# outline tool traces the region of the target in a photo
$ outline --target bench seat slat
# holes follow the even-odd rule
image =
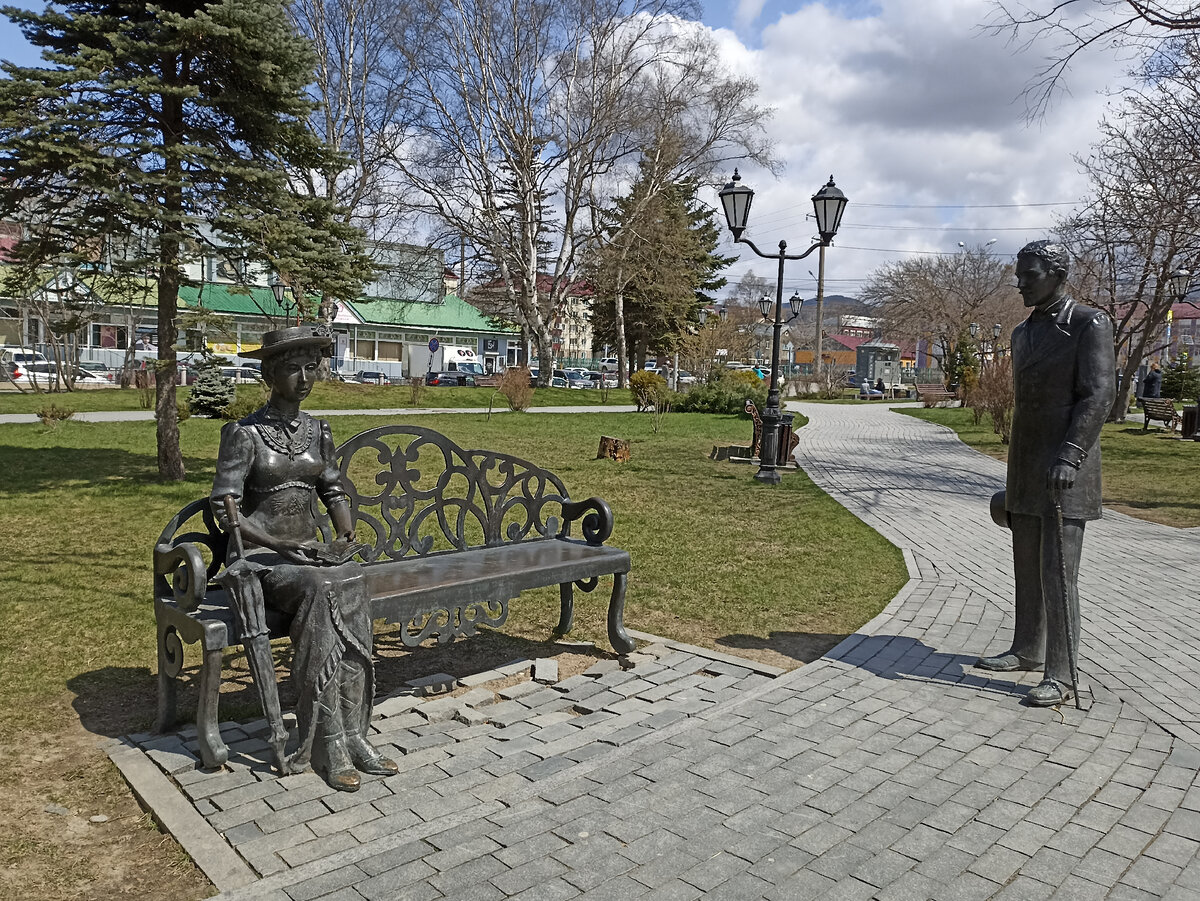
[[[547,587],[577,580],[629,572],[631,564],[628,552],[617,548],[559,539],[452,552],[447,554],[377,563],[364,567],[374,614],[398,622],[389,614],[399,602],[401,611],[437,602],[463,603],[496,599],[503,595],[514,598],[527,589]]]

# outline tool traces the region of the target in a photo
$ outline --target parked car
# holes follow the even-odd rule
[[[59,382],[56,363],[43,361],[24,364],[6,363],[8,376],[15,385],[26,387],[52,388]],[[76,369],[74,376],[74,384],[78,387],[98,387],[112,385],[107,379],[82,369]]]
[[[687,387],[696,383],[697,379],[689,372],[685,370],[678,370],[675,376],[676,386],[679,388]]]
[[[550,387],[563,388],[571,387],[566,371],[559,369],[555,369],[552,373]],[[536,387],[539,374],[539,369],[535,367],[530,369],[530,385]]]
[[[587,372],[585,376],[594,388],[609,387],[616,387],[618,379],[615,373],[602,372],[593,370]]]
[[[47,357],[39,352],[15,345],[2,345],[0,349],[0,364],[4,364],[10,368],[12,364],[44,363],[49,362]]]
[[[569,388],[585,389],[595,387],[586,374],[586,370],[571,369],[563,372]]]
[[[355,376],[355,381],[362,384],[388,385],[392,384],[390,378],[383,371],[359,370]]]
[[[256,369],[244,366],[221,367],[221,375],[232,380],[236,384],[251,384],[261,381],[261,373]]]
[[[477,385],[475,373],[462,371],[443,371],[439,372],[427,372],[425,380],[426,385],[435,386],[455,386],[464,387],[469,386],[473,387]]]
[[[608,357],[610,358],[605,358],[600,361],[600,372],[611,372],[616,373],[619,369],[619,360],[615,357]]]
[[[88,362],[82,362],[78,364],[80,370],[87,372],[100,377],[109,382],[115,381],[115,373],[113,369],[102,363]]]

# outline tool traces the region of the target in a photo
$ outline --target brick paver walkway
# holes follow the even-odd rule
[[[334,793],[312,774],[278,779],[263,768],[257,724],[223,724],[236,755],[225,772],[197,771],[183,736],[140,736],[111,750],[112,757],[222,891],[223,901],[359,901],[363,899],[793,899],[1200,898],[1200,683],[1191,650],[1200,645],[1193,530],[1171,530],[1112,514],[1089,526],[1085,552],[1083,679],[1093,690],[1088,711],[1025,708],[1018,699],[1037,678],[990,677],[969,667],[981,651],[1002,649],[1012,623],[1009,537],[987,517],[987,499],[1002,484],[1003,466],[966,449],[949,432],[875,406],[802,405],[812,423],[799,432],[801,464],[830,494],[904,550],[913,578],[880,616],[821,660],[780,676],[669,644],[652,643],[627,671],[608,666],[554,685],[527,684],[497,695],[482,685],[455,699],[395,696],[380,703],[377,740],[404,752],[400,777],[369,780],[356,795]]]

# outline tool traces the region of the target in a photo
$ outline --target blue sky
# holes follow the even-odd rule
[[[742,175],[757,191],[749,233],[760,247],[771,247],[784,238],[792,248],[806,247],[812,234],[810,197],[832,174],[851,201],[837,239],[827,255],[828,291],[853,294],[875,268],[913,253],[958,253],[959,243],[984,246],[1005,258],[1047,231],[1088,189],[1073,157],[1087,154],[1106,104],[1105,90],[1118,86],[1127,63],[1103,49],[1079,57],[1048,116],[1029,121],[1023,91],[1054,49],[1036,44],[1022,51],[980,27],[996,10],[989,0],[704,0],[704,25],[714,33],[727,67],[758,80],[761,102],[776,110],[770,130],[783,171],[779,178],[743,165]],[[0,57],[26,64],[38,59],[11,23],[0,17]],[[733,283],[748,269],[772,278],[773,265],[730,243],[724,251],[742,255],[728,273]],[[788,268],[785,287],[811,297],[815,287],[806,261]]]

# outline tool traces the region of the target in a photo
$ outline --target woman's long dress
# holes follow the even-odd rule
[[[361,566],[354,562],[333,566],[295,564],[274,551],[247,543],[246,556],[252,562],[268,568],[259,575],[267,607],[292,615],[290,631],[294,652],[291,674],[296,695],[299,744],[289,761],[299,768],[307,765],[318,730],[330,716],[345,721],[335,731],[353,731],[365,737],[374,687],[370,606]],[[222,429],[216,476],[210,500],[221,527],[228,527],[221,498],[232,494],[238,501],[241,518],[252,521],[261,531],[285,540],[304,541],[317,538],[316,497],[328,508],[348,500],[334,456],[334,445],[328,424],[301,412],[295,422],[282,418],[269,405]]]

